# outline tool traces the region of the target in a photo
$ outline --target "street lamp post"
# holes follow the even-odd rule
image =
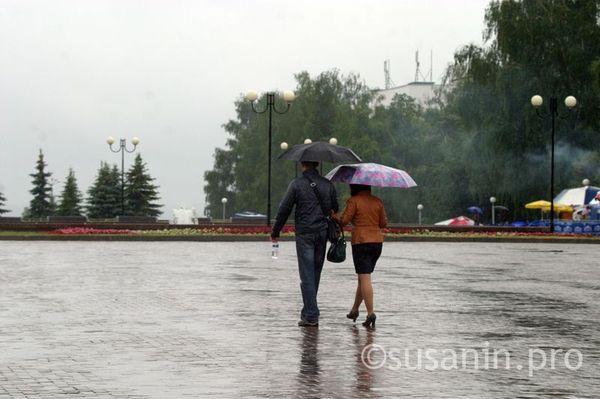
[[[226,210],[226,205],[228,201],[227,198],[223,197],[221,200],[223,207],[222,219],[225,220]]]
[[[492,224],[493,225],[495,225],[495,208],[496,198],[492,196],[493,197],[490,197],[491,208]]]
[[[134,152],[136,148],[140,141],[139,137],[133,137],[131,141],[133,147],[131,150],[127,149],[126,139],[121,138],[120,143],[118,149],[113,149],[112,145],[115,141],[114,137],[109,136],[106,141],[108,144],[111,151],[115,153],[121,153],[121,200],[121,215],[125,215],[124,198],[124,156],[125,152],[130,153]]]
[[[282,142],[280,145],[281,150],[283,151],[287,151],[289,147],[288,143],[286,142]],[[294,162],[295,172],[295,177],[297,177],[298,173],[298,168],[297,161]]]
[[[334,137],[333,137],[328,140],[329,144],[333,145],[337,145],[338,144],[338,140]],[[304,144],[311,144],[312,142],[313,141],[309,138],[307,138],[304,140]],[[323,175],[323,162],[320,162],[320,174]]]
[[[551,200],[550,211],[551,216],[550,223],[550,232],[554,234],[554,164],[555,142],[555,121],[557,116],[558,118],[565,119],[569,114],[561,115],[558,112],[558,99],[555,97],[551,97],[549,104],[549,114],[551,120],[551,158],[550,165],[551,163],[550,194],[550,202]],[[548,114],[543,115],[539,110],[543,103],[543,98],[539,95],[534,95],[531,99],[531,103],[539,117],[543,119],[548,116]],[[576,106],[577,102],[576,98],[573,96],[567,96],[563,102],[569,111]]]
[[[586,178],[585,177],[582,181],[582,185],[585,187],[588,187],[590,184],[590,180]]]
[[[422,225],[422,211],[424,207],[422,204],[418,204],[417,206],[418,214],[418,224],[421,225]]]
[[[337,138],[333,137],[328,140],[329,144],[333,145],[337,145],[339,143],[338,142]],[[283,141],[280,145],[281,150],[286,151],[289,147],[288,143]],[[295,161],[295,177],[298,177],[298,161]],[[311,144],[312,142],[311,138],[307,138],[302,142],[305,144]],[[323,162],[320,162],[320,172],[322,176],[323,170]]]
[[[337,145],[338,141],[337,138],[333,137],[328,140],[329,144],[333,145]],[[320,165],[320,174],[323,175],[323,162],[321,162]]]
[[[267,226],[270,226],[271,220],[271,169],[272,135],[272,115],[273,111],[279,114],[284,114],[290,109],[291,105],[295,98],[295,95],[293,91],[288,90],[283,93],[283,100],[287,103],[287,107],[283,110],[278,110],[275,103],[275,92],[270,92],[266,93],[266,107],[262,110],[258,110],[254,104],[258,97],[257,91],[249,91],[246,95],[246,100],[250,102],[252,109],[255,113],[261,114],[267,111],[269,116],[268,127],[268,166],[267,199]]]

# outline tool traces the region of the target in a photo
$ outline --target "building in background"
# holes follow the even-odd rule
[[[374,90],[375,97],[373,102],[373,106],[381,106],[388,107],[391,103],[395,95],[400,94],[400,95],[404,94],[414,98],[418,105],[424,108],[435,106],[433,101],[437,96],[441,86],[436,84],[433,82],[423,82],[415,81],[405,85],[384,89],[378,89]]]
[[[415,77],[413,82],[396,87],[390,76],[390,64],[389,60],[384,61],[385,85],[384,89],[373,89],[374,99],[371,107],[381,106],[388,107],[391,103],[395,95],[406,95],[414,98],[417,104],[424,108],[428,108],[436,106],[435,99],[441,94],[441,85],[435,84],[432,78],[432,66],[426,75],[421,74],[418,50],[415,57],[416,66]]]

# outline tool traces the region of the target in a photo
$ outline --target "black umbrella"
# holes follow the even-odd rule
[[[314,142],[312,143],[295,145],[287,151],[279,156],[277,159],[299,161],[310,161],[335,163],[340,162],[362,162],[362,160],[349,148],[323,142]]]

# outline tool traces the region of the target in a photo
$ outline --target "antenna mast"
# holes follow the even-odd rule
[[[415,56],[416,68],[414,81],[417,82],[419,81],[419,77],[421,74],[420,70],[419,53],[417,49]]]
[[[433,50],[430,50],[430,66],[429,81],[432,82],[433,82]]]
[[[425,83],[426,79],[422,72],[421,73],[419,58],[419,53],[417,49],[415,56],[416,67],[415,76],[414,82],[420,82],[419,78],[420,79]],[[430,58],[430,69],[427,73],[427,74],[429,78],[429,82],[433,82],[432,65],[433,53],[431,49]]]
[[[390,76],[390,60],[388,59],[384,61],[384,65],[385,83],[385,89],[390,89],[394,84]]]

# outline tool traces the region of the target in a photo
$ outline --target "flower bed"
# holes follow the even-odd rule
[[[95,235],[112,236],[164,237],[169,239],[201,237],[269,237],[271,230],[269,226],[207,226],[195,228],[171,228],[152,230],[139,230],[77,227],[58,229],[50,232],[51,235],[84,236],[91,236]],[[579,238],[600,241],[600,237],[595,237],[591,234],[564,234],[551,234],[550,232],[530,231],[444,231],[415,228],[384,228],[385,236],[391,239],[420,239],[432,239],[439,238],[443,240],[448,239],[510,239],[545,238],[557,240]],[[281,236],[290,239],[294,234],[294,227],[285,225],[281,232]],[[345,232],[349,240],[351,228],[346,228]]]
[[[390,228],[383,229],[386,236],[407,236],[430,237],[472,237],[476,238],[489,237],[521,237],[525,238],[530,237],[544,237],[549,238],[572,237],[595,237],[591,234],[567,234],[563,233],[559,234],[547,232],[543,232],[535,231],[531,232],[515,231],[435,231],[424,229],[412,229]]]
[[[202,235],[264,235],[268,236],[271,232],[271,227],[265,226],[254,226],[232,227],[225,227],[207,226],[209,227],[195,228],[172,229],[152,230],[140,230],[135,232],[145,235],[160,235],[179,236]],[[286,226],[281,230],[281,235],[290,236],[294,234],[294,227]]]
[[[52,230],[50,234],[65,235],[100,235],[98,234],[107,235],[121,235],[136,234],[140,232],[135,231],[124,229],[98,229],[94,228],[74,227]]]

